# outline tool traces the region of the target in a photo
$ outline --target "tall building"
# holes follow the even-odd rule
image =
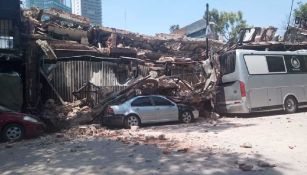
[[[93,24],[98,25],[102,25],[102,0],[72,0],[72,13],[75,14],[83,16],[89,18]]]
[[[44,9],[54,8],[62,10],[66,12],[71,13],[72,11],[70,7],[66,5],[70,4],[69,1],[71,0],[26,0],[25,5],[26,8],[37,7]]]

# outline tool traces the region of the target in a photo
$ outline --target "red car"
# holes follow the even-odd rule
[[[36,136],[42,133],[45,127],[44,123],[43,123],[37,118],[31,115],[21,113],[13,112],[1,112],[0,110],[0,130],[1,138],[6,141],[11,140],[19,140],[23,138],[26,138]]]

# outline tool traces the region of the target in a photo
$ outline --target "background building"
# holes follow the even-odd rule
[[[75,14],[83,16],[89,18],[93,24],[98,25],[102,25],[102,1],[100,0],[72,0],[72,13]]]
[[[64,11],[70,13],[72,12],[71,8],[69,7],[70,5],[70,0],[26,0],[24,5],[25,5],[26,8],[37,7],[44,9],[54,8],[63,10]]]

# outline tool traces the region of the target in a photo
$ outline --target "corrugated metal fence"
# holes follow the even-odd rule
[[[125,83],[128,78],[128,65],[124,64],[117,64],[108,62],[100,61],[84,61],[75,60],[71,61],[61,61],[57,62],[56,67],[51,73],[52,78],[51,82],[63,99],[65,101],[71,102],[77,99],[72,95],[72,92],[76,91],[89,82],[102,89],[108,89],[114,91],[119,91],[125,87]],[[148,75],[148,68],[139,64],[139,74],[144,75],[142,76]],[[97,96],[94,99],[96,104],[99,100]],[[51,95],[54,97],[54,94]]]

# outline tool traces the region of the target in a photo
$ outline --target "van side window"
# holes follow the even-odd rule
[[[284,72],[286,71],[283,57],[279,56],[266,56],[267,64],[268,64],[268,68],[269,72]]]
[[[268,74],[269,72],[267,64],[266,57],[262,55],[244,55],[244,59],[248,70],[249,74],[254,75]]]
[[[232,73],[235,71],[236,57],[236,56],[235,52],[229,52],[231,53],[227,53],[223,55],[219,58],[220,60],[220,62],[221,74],[224,75]]]

